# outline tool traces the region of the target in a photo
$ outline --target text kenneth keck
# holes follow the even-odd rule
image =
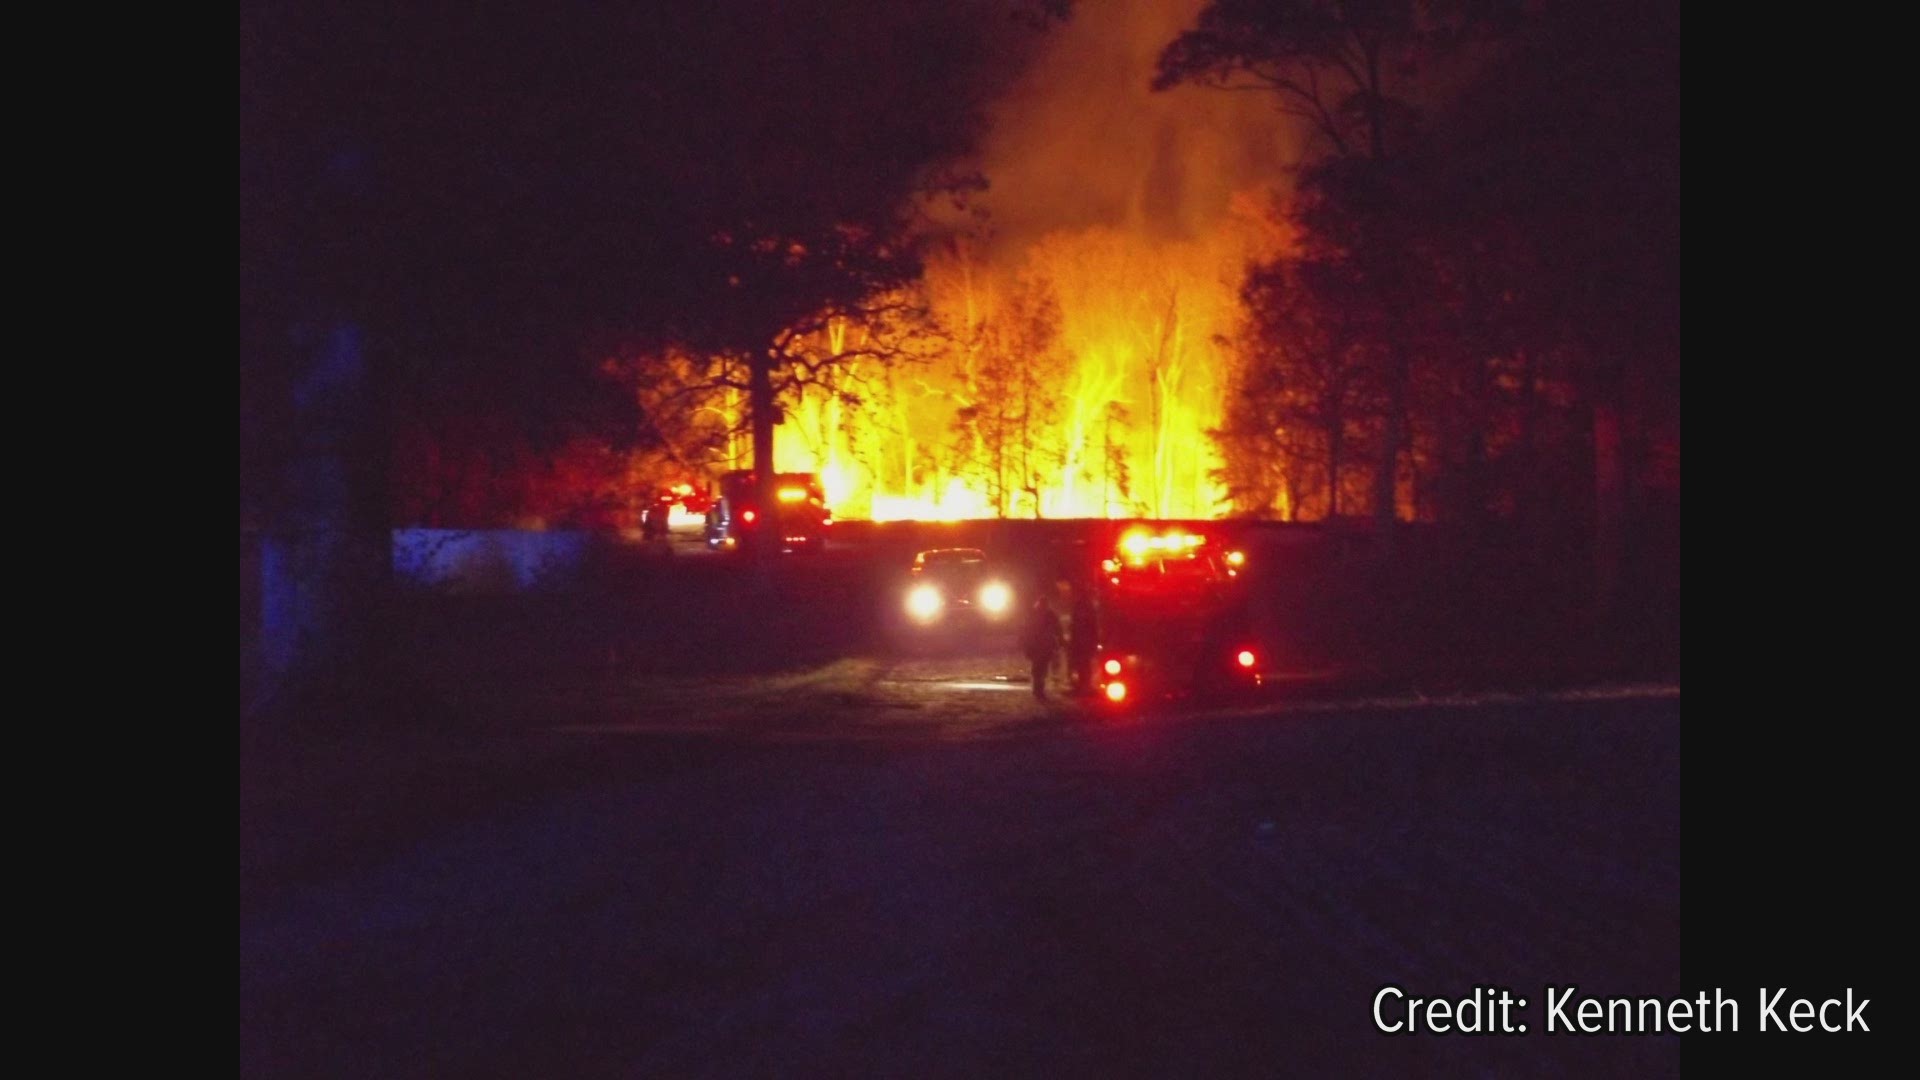
[[[1529,1012],[1530,1000],[1502,987],[1476,986],[1464,997],[1415,996],[1400,987],[1387,984],[1373,996],[1372,1016],[1378,1031],[1391,1034],[1464,1034],[1521,1035],[1537,1032],[1549,1034],[1666,1034],[1738,1032],[1749,1019],[1755,1031],[1771,1033],[1870,1032],[1865,1013],[1870,1000],[1848,987],[1843,998],[1828,997],[1817,1000],[1792,994],[1785,988],[1761,988],[1753,1002],[1756,1011],[1743,1017],[1740,1000],[1717,988],[1691,997],[1604,997],[1580,994],[1577,986],[1549,986],[1534,1000],[1538,1013]]]

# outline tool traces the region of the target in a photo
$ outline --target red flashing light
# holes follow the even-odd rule
[[[1103,665],[1104,672],[1109,675],[1118,675],[1122,668],[1121,662],[1116,659],[1107,659]]]
[[[745,509],[741,516],[744,523],[752,524],[756,519],[756,512],[752,509]]]
[[[1240,667],[1245,668],[1249,668],[1253,667],[1256,661],[1255,655],[1252,651],[1243,649],[1238,652],[1236,660]]]
[[[1127,694],[1126,683],[1115,681],[1107,684],[1105,688],[1105,696],[1111,701],[1117,703],[1123,701]]]

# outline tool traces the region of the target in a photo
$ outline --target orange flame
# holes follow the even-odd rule
[[[857,404],[815,388],[802,395],[777,433],[780,468],[819,472],[830,503],[844,516],[932,520],[993,516],[1201,518],[1223,509],[1217,452],[1206,431],[1220,421],[1228,373],[1237,361],[1229,344],[1242,314],[1236,287],[1242,266],[1260,238],[1256,228],[1234,226],[1197,240],[1170,241],[1112,227],[1060,232],[1040,238],[1013,267],[992,264],[959,245],[929,261],[924,287],[927,303],[952,340],[925,363],[848,372],[863,388]],[[1022,312],[1020,294],[1044,289],[1056,306],[1040,352],[1014,355],[1015,379],[1031,377],[1030,402],[1015,409],[1020,430],[1003,438],[998,474],[967,448],[969,410],[994,407],[1010,388],[981,381],[984,353]],[[853,329],[835,319],[819,344],[830,355],[845,355]]]
[[[978,204],[994,227],[979,247],[955,242],[929,259],[920,293],[948,338],[917,363],[886,368],[863,361],[850,376],[859,404],[812,389],[793,408],[778,435],[781,468],[820,471],[832,504],[843,516],[937,520],[998,515],[1064,517],[1209,517],[1226,509],[1209,429],[1220,423],[1242,315],[1238,292],[1246,262],[1286,241],[1268,195],[1297,155],[1298,134],[1262,95],[1222,94],[1188,87],[1155,94],[1149,88],[1159,50],[1196,19],[1204,0],[1113,0],[1077,8],[994,112],[994,125],[975,162],[991,183]],[[836,355],[870,346],[873,328],[834,319],[815,348]],[[967,213],[934,210],[937,226],[956,236],[976,234]],[[1007,385],[1008,358],[1014,371],[1035,372],[1032,386]],[[1026,333],[1021,322],[1047,323],[1048,333]]]

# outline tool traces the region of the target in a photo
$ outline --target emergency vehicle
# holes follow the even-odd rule
[[[818,551],[824,548],[832,519],[819,478],[815,473],[777,473],[774,477],[775,502],[770,506],[763,505],[755,473],[739,469],[720,476],[717,497],[707,512],[704,536],[709,549],[740,549],[764,542],[778,545],[780,551]]]
[[[1098,700],[1112,709],[1172,698],[1249,689],[1262,685],[1262,659],[1249,631],[1239,578],[1247,562],[1243,551],[1227,548],[1214,537],[1180,528],[1137,526],[1125,530],[1099,566],[1100,648],[1095,661]]]

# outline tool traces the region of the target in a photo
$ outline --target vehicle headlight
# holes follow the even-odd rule
[[[916,619],[924,623],[937,617],[945,602],[938,589],[932,585],[922,584],[909,591],[906,602],[907,611]]]
[[[982,587],[979,596],[979,603],[984,610],[992,614],[1000,614],[1009,609],[1012,602],[1011,590],[1002,582],[991,582]]]

